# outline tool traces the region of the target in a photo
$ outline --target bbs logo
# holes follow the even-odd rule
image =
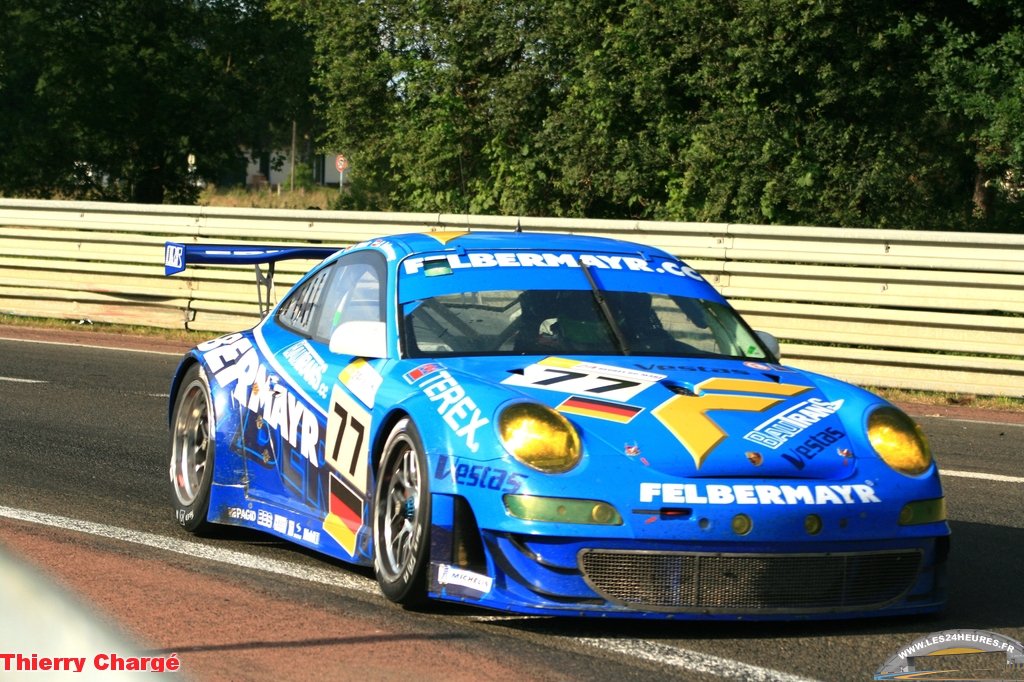
[[[183,264],[183,253],[184,249],[181,245],[171,244],[167,244],[165,248],[165,265],[174,268],[181,268]]]

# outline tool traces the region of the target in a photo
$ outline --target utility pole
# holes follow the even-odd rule
[[[296,152],[296,135],[297,129],[296,122],[293,118],[292,130],[291,147],[290,157],[291,161],[291,174],[290,191],[294,192],[295,186],[295,168],[296,164],[295,160]]]

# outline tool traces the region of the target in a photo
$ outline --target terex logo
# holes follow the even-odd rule
[[[693,396],[676,395],[651,412],[684,446],[693,457],[696,467],[700,468],[710,451],[725,438],[726,434],[707,413],[713,411],[721,410],[751,412],[763,412],[791,397],[809,391],[812,387],[745,379],[714,377],[695,385]]]
[[[471,452],[477,452],[479,445],[475,438],[476,430],[489,423],[489,419],[481,417],[481,411],[471,397],[467,395],[465,390],[447,370],[432,370],[428,379],[421,382],[419,386],[430,401],[440,403],[436,411],[442,415],[444,420],[457,436],[464,438],[466,445]]]
[[[165,249],[165,266],[173,268],[180,269],[183,267],[183,255],[184,249],[181,245],[173,244],[166,244]]]

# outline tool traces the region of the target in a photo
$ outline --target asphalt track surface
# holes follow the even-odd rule
[[[915,410],[944,472],[944,485],[954,537],[949,570],[952,594],[943,616],[818,623],[663,623],[511,617],[444,605],[430,612],[408,612],[385,601],[368,573],[303,551],[264,535],[231,530],[210,539],[195,539],[178,528],[171,517],[166,479],[166,395],[176,353],[66,345],[93,342],[94,335],[42,343],[23,330],[0,329],[0,549],[62,586],[151,657],[177,654],[183,679],[488,680],[868,680],[888,657],[920,636],[949,628],[985,629],[1024,641],[1024,469],[1021,465],[1024,418],[967,411],[956,418],[932,415],[933,407]],[[0,634],[45,615],[29,610],[0,614]],[[32,652],[42,656],[68,656],[44,641]]]

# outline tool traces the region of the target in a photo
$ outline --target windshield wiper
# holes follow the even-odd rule
[[[627,356],[632,354],[620,327],[615,320],[608,305],[607,301],[603,293],[598,287],[589,267],[581,261],[578,261],[579,265],[583,271],[590,285],[592,293],[596,302],[612,332],[616,343],[621,353]]]

